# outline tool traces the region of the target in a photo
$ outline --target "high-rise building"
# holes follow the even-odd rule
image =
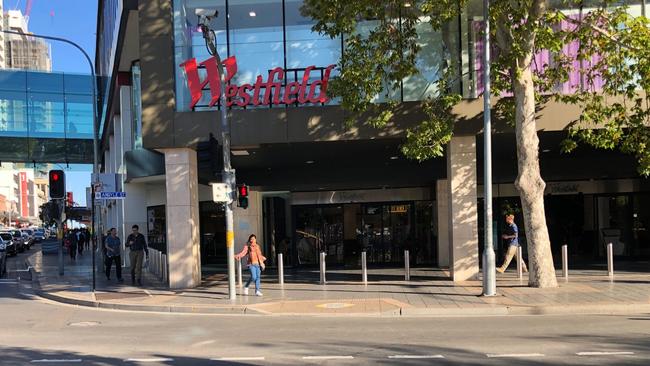
[[[28,23],[26,18],[20,10],[9,10],[3,14],[3,29],[22,33],[21,35],[5,34],[3,43],[4,53],[4,67],[9,68],[35,70],[51,71],[51,66],[50,45],[42,39],[33,38],[29,36]]]

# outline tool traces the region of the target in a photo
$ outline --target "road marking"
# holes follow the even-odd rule
[[[17,280],[5,279],[0,279],[0,284],[15,284],[19,282]]]
[[[31,363],[78,363],[82,362],[82,359],[42,359],[38,360],[32,360]]]
[[[442,355],[391,355],[393,356],[388,356],[389,359],[442,359],[446,358]]]
[[[577,352],[579,353],[575,353],[579,356],[598,356],[617,355],[633,355],[636,353],[632,352]]]
[[[525,358],[538,357],[542,357],[546,356],[544,354],[536,353],[530,353],[526,354],[487,354],[486,356],[489,358]]]
[[[333,360],[350,359],[354,359],[354,357],[352,356],[305,356],[301,359],[308,360]]]
[[[123,361],[126,362],[170,362],[174,361],[174,359],[168,358],[130,358]]]
[[[264,361],[266,357],[222,357],[220,358],[211,358],[212,361]]]
[[[206,340],[208,341],[204,341],[192,344],[190,347],[195,348],[195,347],[199,347],[211,344],[216,342],[216,340]]]

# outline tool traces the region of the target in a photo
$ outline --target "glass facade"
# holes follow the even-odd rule
[[[345,36],[332,39],[311,31],[314,22],[300,13],[303,0],[174,0],[175,64],[179,65],[189,58],[196,58],[198,63],[209,57],[202,35],[198,28],[198,18],[195,13],[196,9],[217,9],[220,15],[210,23],[216,34],[218,52],[222,59],[232,55],[237,58],[238,70],[231,82],[239,85],[255,83],[257,75],[262,75],[265,79],[271,69],[281,66],[287,74],[283,82],[283,86],[290,82],[302,80],[305,68],[312,65],[318,67],[310,76],[310,82],[320,79],[322,75],[320,69],[332,64],[337,64],[343,51]],[[408,101],[422,100],[437,91],[435,82],[439,80],[446,68],[457,65],[459,61],[460,43],[454,23],[439,32],[434,32],[426,17],[421,17],[417,29],[422,50],[417,60],[422,73],[404,80],[399,90],[377,95],[374,101],[381,102],[390,99]],[[175,69],[177,111],[189,111],[190,99],[185,72],[179,67]],[[205,93],[195,109],[199,110],[209,102],[209,93]],[[368,21],[366,26],[360,25],[359,32],[369,31],[372,21]],[[205,79],[205,71],[200,69],[200,77]],[[333,99],[328,104],[336,104],[337,100]],[[331,77],[339,72],[335,68]]]
[[[381,264],[396,264],[402,262],[404,250],[410,250],[411,264],[430,264],[436,261],[435,218],[435,201],[411,201],[409,202],[398,202],[305,206],[293,206],[294,224],[293,242],[295,246],[292,251],[295,255],[296,264],[303,265],[317,264],[319,260],[318,252],[326,251],[328,263],[337,264],[357,265],[360,251],[366,251],[368,263]]]
[[[16,161],[89,162],[92,158],[93,120],[92,95],[92,77],[85,75],[8,70],[0,70],[0,138],[3,142],[0,147],[0,160]]]

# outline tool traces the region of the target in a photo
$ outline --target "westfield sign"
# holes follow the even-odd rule
[[[269,73],[266,80],[261,75],[257,76],[254,84],[226,85],[225,95],[228,107],[235,105],[242,107],[249,105],[253,106],[275,104],[284,104],[327,103],[329,99],[326,93],[330,74],[336,65],[330,65],[324,70],[322,79],[309,83],[311,73],[316,67],[312,66],[306,67],[301,81],[288,82],[284,87],[281,82],[285,79],[285,70],[279,67],[272,69]],[[204,86],[209,85],[211,96],[208,106],[212,107],[218,102],[221,94],[220,75],[216,57],[213,56],[198,64],[194,58],[187,60],[180,65],[186,73],[188,86],[191,96],[190,108],[194,108],[201,98]],[[235,56],[223,60],[226,84],[232,79],[237,72],[237,62]],[[205,79],[201,81],[198,70],[199,66],[204,67],[207,75]]]

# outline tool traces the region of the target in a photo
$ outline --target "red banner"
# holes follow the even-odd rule
[[[272,104],[315,103],[327,103],[329,99],[326,93],[331,72],[336,65],[330,65],[324,70],[322,79],[309,83],[311,73],[317,66],[309,66],[304,70],[301,82],[290,82],[283,86],[282,81],[285,77],[285,70],[279,67],[272,69],[265,82],[261,75],[257,76],[255,84],[244,84],[240,86],[233,84],[227,85],[225,93],[228,107],[235,105],[242,107],[251,104],[255,106]],[[194,108],[201,99],[204,87],[209,84],[211,96],[208,106],[212,107],[219,101],[221,90],[219,69],[216,57],[213,56],[197,65],[196,59],[190,59],[180,65],[185,71],[191,96],[190,108]],[[223,61],[226,74],[224,78],[226,85],[237,72],[237,62],[235,57],[231,56]],[[204,66],[207,75],[205,80],[201,81],[198,70],[198,66]],[[263,96],[259,98],[263,88],[264,90]]]
[[[29,215],[28,196],[29,196],[27,180],[27,176],[26,172],[19,172],[20,182],[20,186],[21,208],[21,216],[28,217]]]

